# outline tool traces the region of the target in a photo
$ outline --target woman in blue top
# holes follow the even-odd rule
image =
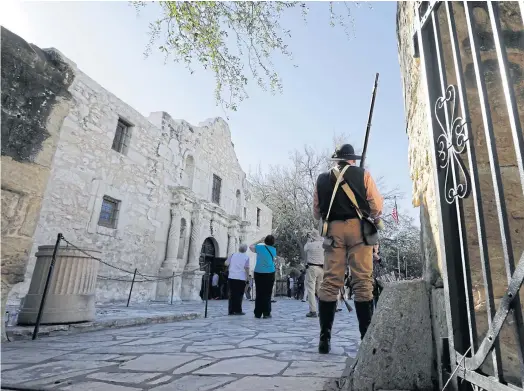
[[[276,250],[274,246],[275,239],[272,235],[268,235],[263,239],[263,243],[255,242],[250,246],[250,250],[257,254],[254,275],[256,289],[255,306],[254,314],[256,318],[261,318],[262,315],[265,318],[271,318],[271,299],[275,276],[275,266]]]

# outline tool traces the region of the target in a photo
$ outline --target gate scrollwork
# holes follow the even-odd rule
[[[448,204],[452,204],[456,198],[468,198],[470,191],[470,179],[466,168],[462,160],[459,155],[463,153],[467,145],[468,138],[466,124],[468,123],[461,117],[456,115],[456,94],[454,85],[449,85],[444,94],[436,100],[434,108],[434,115],[440,127],[441,133],[437,138],[436,143],[436,149],[439,168],[446,170],[445,181],[445,199]]]

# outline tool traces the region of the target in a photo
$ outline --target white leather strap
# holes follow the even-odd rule
[[[345,184],[342,184],[342,188],[352,203],[356,211],[359,218],[359,219],[363,219],[363,215],[359,207],[355,197],[354,193],[347,183],[343,183]],[[333,170],[337,178],[337,182],[340,182],[343,177],[345,170],[350,165],[346,165],[341,173],[336,166]]]
[[[346,165],[340,173],[337,167],[335,167],[332,169],[335,173],[335,175],[337,179],[332,195],[330,203],[328,210],[328,212],[325,218],[326,222],[328,220],[332,206],[335,196],[341,181],[342,181],[343,176],[347,169],[348,169],[349,165]]]

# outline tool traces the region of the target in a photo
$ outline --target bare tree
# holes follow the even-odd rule
[[[293,150],[290,154],[290,164],[286,166],[270,166],[266,174],[259,168],[256,173],[250,175],[250,181],[258,198],[273,210],[273,227],[278,241],[279,255],[286,259],[291,265],[296,265],[304,259],[303,247],[307,239],[307,233],[314,229],[318,229],[318,223],[314,220],[312,212],[313,206],[313,196],[317,178],[323,172],[329,169],[333,164],[329,159],[333,151],[318,151],[313,147],[305,145],[302,149]],[[376,182],[388,202],[393,200],[395,196],[400,196],[398,189],[388,189],[385,185],[383,179]],[[345,136],[334,136],[334,145],[340,145],[342,140],[348,138]]]
[[[385,273],[395,272],[397,275],[400,267],[400,277],[414,277],[418,278],[422,276],[423,268],[422,258],[420,246],[420,229],[414,225],[414,219],[403,212],[399,217],[398,225],[389,215],[385,220],[385,229],[381,232],[380,247],[380,251],[382,259],[382,272]]]

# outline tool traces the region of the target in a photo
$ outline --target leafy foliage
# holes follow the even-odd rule
[[[281,92],[283,87],[282,81],[274,65],[273,59],[274,55],[280,55],[292,61],[293,56],[286,40],[291,38],[291,30],[282,26],[281,21],[286,13],[294,12],[306,22],[309,9],[306,2],[270,1],[266,2],[236,1],[231,2],[205,1],[194,2],[176,1],[161,1],[155,2],[161,9],[161,16],[150,24],[150,42],[146,49],[146,56],[155,48],[166,55],[166,60],[170,55],[175,62],[183,62],[193,74],[196,62],[215,74],[216,81],[215,94],[216,102],[226,109],[237,110],[238,103],[249,97],[246,90],[250,76],[256,81],[259,87],[272,93]],[[349,27],[353,22],[349,2],[329,2],[329,22],[331,26],[341,26],[349,36]],[[132,2],[138,10],[153,3],[141,1]],[[359,3],[351,3],[353,7]],[[156,46],[159,39],[161,44]]]

